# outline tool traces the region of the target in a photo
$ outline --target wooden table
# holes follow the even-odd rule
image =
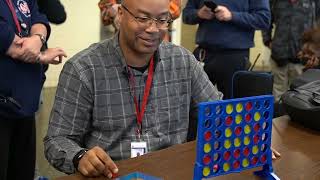
[[[272,141],[273,147],[279,151],[282,155],[280,159],[273,162],[273,167],[276,174],[283,180],[320,180],[320,132],[316,132],[308,129],[303,128],[289,120],[288,116],[284,116],[273,120],[273,128]],[[184,144],[176,145],[166,149],[155,152],[136,158],[116,162],[120,170],[120,176],[128,174],[132,172],[139,171],[154,176],[164,178],[164,180],[192,180],[195,157],[195,142],[190,142]],[[251,173],[256,169],[243,172],[212,178],[210,180],[258,180],[260,179]],[[78,174],[58,178],[55,180],[88,180],[92,179],[97,180],[107,179],[105,178],[86,178]]]

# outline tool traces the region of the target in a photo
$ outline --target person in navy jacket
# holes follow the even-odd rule
[[[29,180],[33,179],[34,174],[35,154],[35,112],[37,112],[40,93],[42,86],[43,64],[59,64],[64,56],[66,56],[64,51],[60,48],[53,48],[45,50],[41,49],[45,43],[50,34],[50,27],[47,19],[44,15],[40,14],[35,0],[4,0],[0,2],[0,135],[1,139],[0,144],[0,179],[22,179]]]
[[[183,10],[183,22],[187,24],[197,24],[199,25],[196,36],[196,44],[198,44],[198,48],[194,52],[196,57],[200,60],[204,62],[204,68],[210,79],[213,84],[217,84],[218,89],[224,94],[224,99],[232,98],[232,79],[234,72],[246,69],[249,62],[249,49],[254,46],[254,34],[255,30],[259,30],[268,29],[270,26],[271,18],[271,14],[268,0],[211,0],[217,5],[215,9],[212,9],[203,4],[205,0],[188,0],[186,6]]]

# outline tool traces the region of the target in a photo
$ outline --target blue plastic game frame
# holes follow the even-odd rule
[[[245,170],[260,167],[262,167],[262,170],[254,172],[254,174],[268,180],[281,180],[273,173],[272,162],[271,139],[274,96],[269,95],[242,98],[198,103],[198,123],[196,155],[196,160],[194,170],[194,180],[199,180],[232,173],[238,173]]]
[[[141,179],[144,180],[162,180],[164,179],[152,176],[139,172],[136,172],[129,174],[125,176],[119,177],[113,180],[134,180],[139,178],[139,180]]]

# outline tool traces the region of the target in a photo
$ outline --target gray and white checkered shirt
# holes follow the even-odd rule
[[[72,160],[76,153],[83,148],[91,148],[95,146],[100,146],[115,160],[130,158],[130,143],[137,140],[137,126],[134,103],[130,90],[127,74],[127,66],[119,44],[117,35],[113,38],[93,45],[74,56],[65,64],[60,76],[54,104],[51,114],[47,135],[44,140],[46,157],[53,166],[62,171],[68,173],[74,172]],[[163,42],[159,47],[155,57],[155,70],[151,89],[142,124],[142,134],[141,139],[146,142],[149,151],[155,151],[176,144],[186,142],[189,120],[189,110],[195,108],[197,103],[205,101],[220,99],[222,95],[210,82],[201,65],[188,50],[170,43]],[[142,73],[133,69],[136,85],[136,96],[142,98],[148,71]]]

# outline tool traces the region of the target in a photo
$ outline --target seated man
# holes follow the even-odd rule
[[[186,142],[189,122],[189,113],[196,108],[197,102],[210,101],[221,99],[222,95],[210,82],[201,65],[190,52],[183,48],[167,42],[161,42],[172,20],[169,11],[169,0],[123,0],[119,10],[119,31],[113,38],[93,45],[73,57],[65,64],[61,74],[51,115],[47,135],[44,140],[46,158],[57,169],[66,173],[73,173],[77,171],[86,176],[106,176],[110,178],[113,173],[117,173],[118,169],[113,160],[117,160],[129,158],[139,154],[166,148],[172,145]],[[131,147],[139,145],[138,151]]]

